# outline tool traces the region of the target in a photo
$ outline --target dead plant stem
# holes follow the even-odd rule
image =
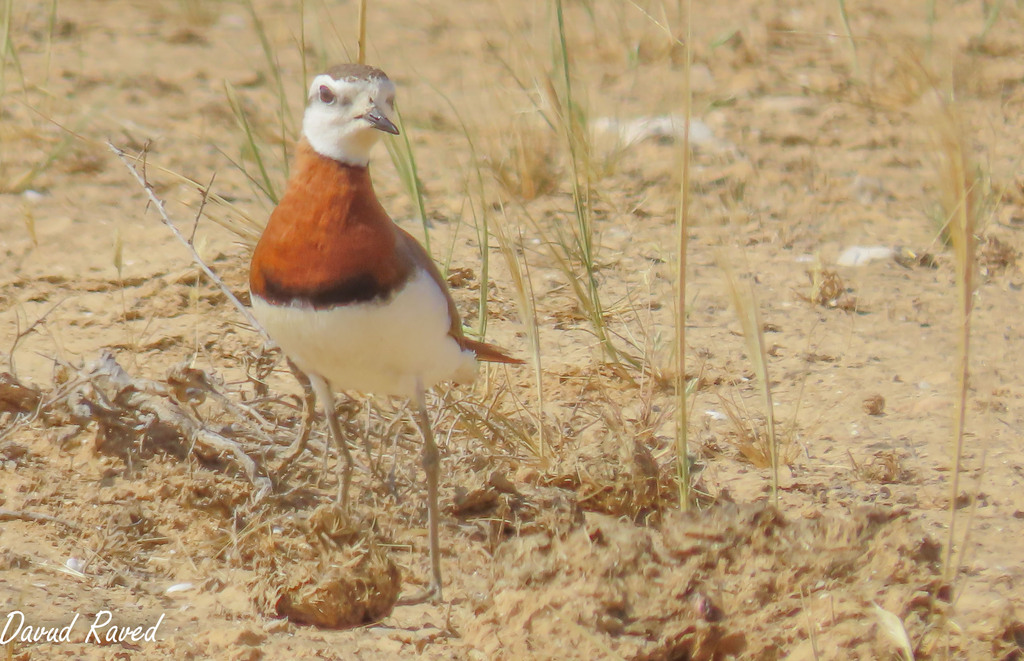
[[[194,262],[212,282],[216,284],[233,304],[249,325],[263,336],[265,346],[276,346],[245,305],[243,305],[222,280],[205,262],[192,244],[181,232],[167,214],[164,202],[155,193],[152,186],[145,177],[145,152],[139,155],[143,163],[143,174],[128,159],[126,153],[108,141],[107,146],[122,162],[145,192],[147,196],[158,212],[163,222],[171,231],[174,236],[190,253]]]

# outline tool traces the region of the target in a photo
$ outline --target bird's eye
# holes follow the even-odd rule
[[[321,85],[319,88],[319,98],[321,102],[327,105],[333,104],[336,100],[336,96],[332,90],[326,85]]]
[[[395,96],[394,94],[391,94],[385,97],[385,102],[390,106],[394,106]]]

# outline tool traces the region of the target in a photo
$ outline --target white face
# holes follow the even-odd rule
[[[369,151],[379,138],[381,131],[397,134],[398,130],[393,123],[395,86],[388,78],[380,78],[349,80],[336,80],[324,73],[314,78],[309,91],[308,102],[303,121],[303,133],[315,151],[325,156],[348,164],[365,166],[369,163]]]

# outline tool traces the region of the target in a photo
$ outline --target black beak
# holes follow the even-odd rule
[[[387,133],[395,135],[399,135],[399,130],[394,123],[384,116],[375,108],[373,108],[361,117],[368,121],[372,127]]]

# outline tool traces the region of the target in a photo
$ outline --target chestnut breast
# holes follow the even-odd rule
[[[399,238],[399,231],[379,203],[373,190],[368,168],[344,164],[317,154],[304,139],[299,144],[293,173],[284,196],[272,214],[254,252],[250,272],[250,292],[272,304],[312,306],[317,309],[386,299],[405,284],[412,274],[414,262],[402,253],[407,251],[406,243]]]

